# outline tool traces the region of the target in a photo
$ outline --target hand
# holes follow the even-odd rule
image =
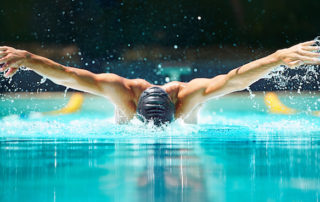
[[[278,50],[275,54],[278,60],[282,65],[286,65],[290,68],[294,68],[298,66],[306,64],[313,65],[319,65],[320,63],[320,54],[316,51],[320,51],[320,47],[318,46],[312,46],[317,42],[313,40],[314,41],[310,41],[302,43],[296,45],[286,49]]]
[[[15,49],[11,47],[4,46],[0,46],[0,64],[3,64],[1,68],[0,67],[0,72],[6,72],[3,76],[8,78],[13,76],[25,62],[28,56],[29,55],[27,51]]]

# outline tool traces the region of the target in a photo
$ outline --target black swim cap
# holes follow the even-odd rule
[[[145,121],[153,120],[154,124],[158,126],[162,124],[167,122],[171,122],[174,118],[175,111],[175,107],[169,96],[162,88],[158,87],[151,87],[142,92],[142,93],[139,99],[137,108],[137,112],[138,116],[141,120]]]

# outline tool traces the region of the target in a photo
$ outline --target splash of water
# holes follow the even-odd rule
[[[318,75],[319,69],[319,65],[302,65],[298,67],[297,66],[294,70],[290,69],[283,65],[280,65],[274,69],[267,75],[263,78],[266,79],[268,83],[269,82],[273,83],[278,90],[284,90],[288,89],[289,84],[295,83],[295,84],[299,85],[294,88],[298,88],[298,94],[302,88],[303,85],[308,85],[312,83],[316,83],[318,87],[319,86]],[[317,36],[314,40],[316,41],[315,46],[320,46],[320,36]],[[320,52],[320,50],[318,51],[315,52]],[[315,86],[315,90],[317,90]]]
[[[245,88],[248,90],[249,94],[249,96],[251,100],[254,99],[255,95],[251,89],[250,88],[250,87]]]
[[[46,77],[42,77],[41,81],[40,79],[40,84],[42,84],[46,82],[47,78]]]
[[[69,89],[67,86],[64,92],[64,99],[66,97],[68,89]]]

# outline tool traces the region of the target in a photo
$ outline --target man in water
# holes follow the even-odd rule
[[[191,120],[195,122],[199,106],[207,100],[245,89],[247,87],[267,74],[273,69],[280,65],[285,65],[292,68],[305,64],[316,65],[320,65],[320,58],[319,47],[314,45],[317,41],[308,41],[288,48],[279,50],[272,54],[232,70],[228,73],[211,78],[196,78],[187,83],[176,81],[171,82],[161,86],[154,85],[142,79],[127,79],[111,73],[95,74],[86,70],[63,66],[51,60],[31,53],[24,50],[20,50],[4,46],[0,48],[0,64],[4,64],[0,70],[7,77],[11,77],[17,72],[20,67],[26,67],[47,78],[60,85],[101,96],[110,100],[116,107],[116,120],[121,123],[130,121],[136,114],[142,121],[147,121],[151,120],[157,125],[164,123],[173,121],[175,119],[180,118],[186,121]]]

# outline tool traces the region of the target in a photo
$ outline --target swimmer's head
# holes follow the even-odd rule
[[[137,109],[137,113],[139,118],[143,121],[148,121],[153,120],[154,124],[158,126],[164,123],[167,123],[173,121],[175,112],[175,107],[169,96],[162,88],[158,87],[151,87],[142,92],[142,93],[139,99]]]

